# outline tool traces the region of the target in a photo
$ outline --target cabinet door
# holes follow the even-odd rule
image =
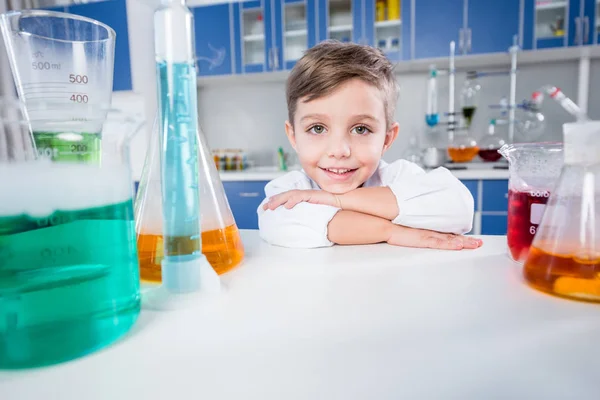
[[[467,53],[472,54],[477,54],[503,52],[508,52],[509,47],[513,45],[513,37],[519,33],[520,0],[504,0],[500,1],[468,1],[468,26],[465,38],[465,44]]]
[[[481,235],[506,235],[507,231],[507,215],[481,215]]]
[[[268,182],[264,181],[224,181],[223,185],[230,207],[237,225],[239,229],[258,229],[258,225],[257,208],[265,197],[264,188]]]
[[[226,75],[233,73],[232,38],[232,28],[230,16],[233,12],[233,8],[231,4],[219,4],[217,5],[205,6],[193,8],[195,35],[195,49],[199,76]]]
[[[454,40],[456,44],[456,55],[462,54],[465,49],[464,44],[464,40],[460,40],[465,27],[463,18],[464,10],[464,5],[463,0],[448,0],[444,1],[434,0],[419,0],[414,2],[415,6],[414,14],[415,16],[414,24],[415,42],[414,57],[419,59],[423,58],[444,57],[449,56],[449,43]]]
[[[131,64],[130,59],[127,16],[126,5],[126,0],[107,0],[100,2],[76,5],[66,7],[66,12],[94,19],[108,25],[115,30],[116,36],[113,87],[113,91],[121,91],[132,90]]]
[[[283,50],[282,58],[285,69],[291,69],[306,50],[316,44],[316,0],[274,0],[281,4],[282,10],[282,23],[277,25],[277,36],[282,36]]]
[[[364,29],[363,0],[317,0],[318,8],[318,13],[317,36],[319,42],[328,39],[335,39],[344,42],[367,43],[366,34]]]
[[[578,33],[581,27],[580,8],[581,5],[580,0],[563,0],[553,1],[525,0],[524,14],[523,18],[524,24],[524,28],[523,49],[538,49],[562,47],[579,40]]]
[[[390,0],[367,0],[365,4],[365,26],[367,43],[384,51],[388,58],[393,61],[407,60],[411,58],[410,49],[410,19],[412,3],[410,1]]]
[[[234,3],[234,33],[239,44],[235,47],[239,48],[239,60],[236,60],[237,69],[242,73],[250,73],[263,72],[268,69],[269,50],[271,42],[267,43],[267,37],[270,37],[271,25],[266,23],[271,20],[265,17],[265,10],[263,0],[255,0],[242,3]]]

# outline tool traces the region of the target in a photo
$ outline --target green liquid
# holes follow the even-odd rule
[[[33,132],[33,136],[37,150],[39,155],[50,158],[54,161],[67,162],[100,162],[101,146],[100,134],[90,133],[67,133],[45,132]]]
[[[140,310],[139,273],[133,215],[132,200],[118,204],[74,211],[57,211],[48,217],[34,218],[27,215],[0,217],[0,368],[24,368],[51,364],[76,358],[108,345],[127,332],[136,320]]]
[[[468,128],[471,124],[477,107],[471,106],[468,107],[464,107],[462,108],[463,116],[465,117],[467,124]]]

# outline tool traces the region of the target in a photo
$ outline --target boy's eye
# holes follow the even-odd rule
[[[357,134],[362,135],[369,133],[371,131],[365,126],[358,126],[354,128],[353,128],[352,132]]]
[[[316,134],[322,134],[325,130],[325,128],[321,125],[315,125],[309,129],[309,132]]]

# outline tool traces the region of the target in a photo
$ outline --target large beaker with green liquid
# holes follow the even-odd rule
[[[53,364],[79,357],[109,345],[127,332],[136,321],[140,308],[139,275],[133,207],[133,184],[129,161],[129,141],[142,123],[116,111],[110,111],[102,121],[91,121],[101,126],[100,161],[92,163],[81,161],[63,162],[38,155],[34,150],[31,127],[40,122],[52,128],[56,125],[52,120],[26,120],[16,108],[12,113],[0,112],[0,131],[9,136],[23,139],[8,142],[14,146],[0,163],[0,369],[14,369]],[[62,126],[70,126],[67,122],[61,121]]]

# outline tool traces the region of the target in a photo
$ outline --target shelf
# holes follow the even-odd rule
[[[375,27],[378,28],[394,27],[398,27],[401,26],[401,20],[387,20],[385,21],[376,21],[375,23]]]
[[[329,32],[345,32],[352,31],[352,25],[338,25],[336,26],[330,26],[329,28]]]
[[[536,7],[536,11],[549,10],[553,10],[558,9],[565,8],[569,5],[567,1],[558,1],[560,2],[555,2],[540,4],[536,4],[535,9]]]
[[[250,34],[252,35],[247,35],[243,37],[244,42],[250,42],[259,41],[263,41],[265,38],[264,34]]]
[[[307,34],[307,30],[305,29],[301,29],[303,30],[296,30],[286,31],[285,33],[285,37],[299,37],[306,36]]]

